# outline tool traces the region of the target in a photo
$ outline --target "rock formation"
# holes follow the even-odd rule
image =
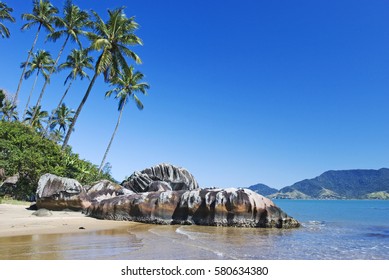
[[[50,174],[45,174],[40,177],[37,188],[36,197],[36,204],[38,209],[45,208],[51,210],[65,210],[63,209],[79,210],[83,209],[83,201],[87,200],[85,190],[82,186],[77,180],[73,179],[65,178]]]
[[[200,189],[194,177],[185,169],[166,164],[162,164],[135,173],[121,185],[105,180],[97,182],[91,186],[83,186],[75,180],[64,178],[49,174],[45,174],[40,178],[37,191],[37,208],[45,208],[49,210],[82,210],[88,215],[99,219],[122,220],[161,224],[175,224],[225,226],[248,227],[264,227],[289,228],[298,227],[299,223],[285,213],[270,200],[248,189]]]
[[[263,227],[292,228],[300,226],[298,222],[286,214],[268,199],[254,192],[247,189],[242,190],[232,189],[194,189],[196,190],[168,191],[150,192],[119,196],[114,198],[92,203],[87,209],[86,213],[90,216],[101,219],[124,220],[160,224],[188,224],[222,226],[251,227]]]
[[[65,178],[49,174],[44,174],[39,181],[36,195],[37,203],[37,208],[45,208],[51,210],[61,210],[68,209],[78,211],[80,211],[87,207],[93,202],[100,202],[100,201],[118,196],[134,194],[133,192],[120,185],[107,180],[103,180],[96,182],[90,186],[82,186],[77,180]]]
[[[141,192],[157,191],[168,190],[172,190],[176,191],[181,190],[190,190],[199,188],[197,181],[194,179],[193,175],[189,173],[186,169],[168,164],[163,163],[150,168],[145,169],[139,172],[135,172],[131,175],[129,179],[123,182],[122,185],[126,188],[138,193]]]
[[[86,186],[84,187],[86,191],[86,196],[85,200],[84,207],[89,206],[91,201],[99,202],[103,200],[123,195],[130,195],[135,193],[131,191],[118,184],[112,182],[108,180],[101,180],[91,185],[93,186]]]
[[[0,186],[0,194],[1,196],[8,195],[13,197],[14,196],[16,187],[19,180],[19,176],[17,175],[13,175],[15,176],[7,177],[4,181]]]

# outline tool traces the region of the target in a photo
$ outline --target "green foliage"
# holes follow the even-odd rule
[[[17,112],[15,111],[16,107],[16,105],[13,105],[12,101],[8,100],[10,99],[4,98],[6,99],[2,100],[2,105],[0,108],[0,120],[5,120],[12,121],[17,120]]]
[[[62,16],[58,16],[59,10],[51,4],[50,0],[33,0],[33,9],[31,13],[22,13],[22,19],[27,22],[22,26],[22,30],[27,30],[37,26],[36,34],[26,60],[22,65],[23,71],[15,95],[12,100],[0,89],[0,170],[5,170],[6,176],[18,175],[19,179],[13,197],[21,199],[26,199],[31,195],[35,194],[37,183],[41,175],[48,173],[76,179],[82,184],[89,184],[97,180],[104,179],[114,180],[110,175],[111,166],[107,164],[100,173],[98,167],[90,162],[80,159],[78,154],[73,153],[67,145],[77,119],[89,95],[98,76],[103,73],[106,83],[116,84],[120,82],[120,76],[121,70],[131,75],[131,79],[123,80],[123,87],[115,92],[119,101],[119,119],[110,143],[101,165],[101,169],[117,129],[124,106],[130,97],[135,100],[137,107],[142,110],[143,105],[134,93],[139,92],[145,94],[149,86],[145,83],[138,83],[144,76],[139,72],[133,73],[133,67],[128,64],[127,59],[131,59],[136,63],[141,63],[140,57],[130,49],[131,46],[142,45],[141,39],[134,34],[138,27],[133,17],[127,18],[122,7],[108,12],[109,19],[105,22],[96,12],[92,11],[92,21],[89,13],[72,4],[72,0],[66,0]],[[40,106],[43,94],[52,74],[56,72],[56,66],[68,40],[78,45],[81,50],[75,50],[67,57],[67,61],[59,66],[58,70],[67,69],[72,70],[64,82],[70,81],[68,86],[57,107],[49,117],[47,112]],[[65,106],[63,101],[73,81],[78,77],[82,80],[85,77],[89,79],[86,69],[95,70],[89,86],[76,112]],[[51,57],[49,53],[44,51],[37,52],[37,56],[31,60],[42,27],[49,33],[47,38],[55,42],[60,38],[64,38],[64,42],[55,62]],[[19,123],[16,105],[23,80],[31,75],[37,72],[22,118]],[[10,14],[11,10],[0,0],[0,35],[8,37],[10,33],[1,22],[5,20],[14,21]],[[43,74],[45,82],[35,106],[28,110],[31,98],[38,76]],[[89,47],[81,48],[80,36],[86,36],[90,41]],[[101,51],[93,67],[94,59],[87,53],[94,50]],[[127,85],[131,87],[127,91],[123,88]],[[62,149],[57,145],[63,141]],[[47,123],[46,129],[42,128],[44,123]]]
[[[3,105],[3,101],[5,100],[6,96],[3,90],[1,88],[0,91],[0,107],[4,106]]]
[[[43,139],[34,129],[19,122],[10,122],[0,121],[0,167],[5,170],[6,176],[19,175],[19,179],[15,192],[13,196],[18,199],[26,199],[35,194],[38,181],[41,175],[47,173],[51,173],[60,176],[68,177],[76,179],[82,184],[89,184],[93,182],[104,178],[114,181],[112,177],[108,174],[99,174],[97,166],[87,161],[80,159],[78,154],[72,153],[70,147],[63,152],[60,146],[53,142],[47,139]]]
[[[0,204],[4,204],[19,205],[29,206],[30,204],[30,203],[25,201],[17,200],[7,197],[0,197]]]
[[[6,4],[1,1],[0,2],[0,36],[3,38],[8,38],[10,37],[10,33],[9,29],[1,22],[6,21],[15,22],[15,18],[11,16],[11,14],[13,11],[14,10],[6,5],[8,4]]]

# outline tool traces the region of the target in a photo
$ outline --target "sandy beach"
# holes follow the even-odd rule
[[[123,227],[127,227],[132,223],[123,221],[116,221],[98,220],[93,218],[87,217],[83,214],[79,212],[73,212],[51,211],[52,215],[51,216],[39,217],[32,214],[36,211],[26,209],[29,207],[25,205],[20,205],[0,204],[0,237],[19,236],[23,235],[44,234],[75,233],[86,232],[118,228]]]

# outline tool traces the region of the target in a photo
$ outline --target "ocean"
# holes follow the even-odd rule
[[[302,226],[297,229],[273,229],[190,226],[173,226],[140,224],[132,225],[127,228],[75,234],[57,234],[24,236],[0,238],[0,259],[53,259],[66,260],[71,259],[132,260],[183,260],[188,259],[201,260],[205,259],[230,260],[254,260],[258,259],[273,260],[389,260],[389,200],[275,200],[274,202],[287,213],[301,222]]]

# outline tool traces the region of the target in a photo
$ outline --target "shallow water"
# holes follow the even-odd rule
[[[73,234],[62,234],[38,235],[0,238],[0,259],[163,259],[319,259],[389,259],[389,201],[313,201],[275,200],[276,204],[292,216],[298,219],[302,224],[302,228],[289,230],[190,226],[168,226],[139,224],[123,229],[108,230]]]

